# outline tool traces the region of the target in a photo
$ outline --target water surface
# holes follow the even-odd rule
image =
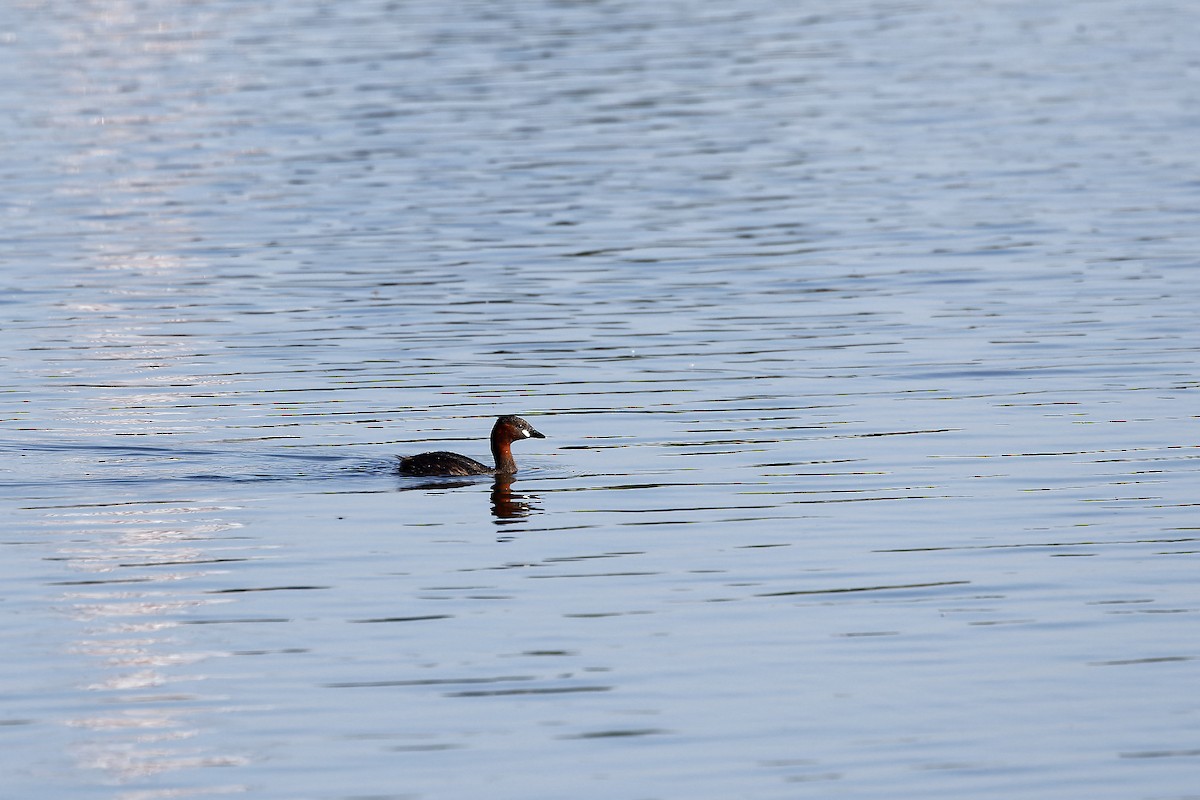
[[[18,3],[2,12],[4,233],[0,302],[3,663],[0,667],[0,763],[13,796],[146,800],[171,797],[400,798],[1193,797],[1200,749],[1196,648],[1197,272],[1194,11],[1188,4],[860,2],[839,5],[584,2],[259,4],[163,1],[138,4]],[[447,448],[482,459],[493,417],[525,414],[548,439],[517,443],[518,480],[416,480],[392,474],[395,454]]]

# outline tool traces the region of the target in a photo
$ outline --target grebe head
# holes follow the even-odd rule
[[[492,437],[502,437],[510,441],[514,441],[526,438],[545,438],[544,434],[540,433],[528,422],[522,418],[514,415],[506,415],[498,418],[493,429]]]

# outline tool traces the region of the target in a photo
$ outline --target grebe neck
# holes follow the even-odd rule
[[[501,474],[512,474],[517,472],[517,467],[511,452],[511,441],[498,424],[492,431],[490,439],[491,450],[495,464],[495,472]]]

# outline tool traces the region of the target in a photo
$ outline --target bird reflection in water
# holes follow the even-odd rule
[[[538,503],[540,499],[538,495],[527,492],[513,492],[512,487],[516,477],[510,474],[499,474],[494,477],[490,498],[492,514],[497,525],[504,526],[519,522],[542,510]],[[442,479],[427,481],[399,487],[401,491],[462,488],[476,485],[478,481],[463,479]],[[502,542],[512,537],[501,537]]]
[[[538,495],[512,491],[514,476],[500,474],[495,477],[491,494],[492,512],[498,525],[504,524],[529,517],[532,513],[541,511],[540,507],[534,504],[539,500]]]

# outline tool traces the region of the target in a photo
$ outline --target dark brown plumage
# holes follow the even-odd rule
[[[454,453],[442,451],[429,452],[401,458],[398,467],[399,474],[414,476],[461,476],[505,474],[512,474],[518,471],[511,453],[511,443],[517,440],[528,438],[546,438],[524,419],[511,415],[498,417],[490,436],[491,451],[496,464],[495,469],[471,458]]]

